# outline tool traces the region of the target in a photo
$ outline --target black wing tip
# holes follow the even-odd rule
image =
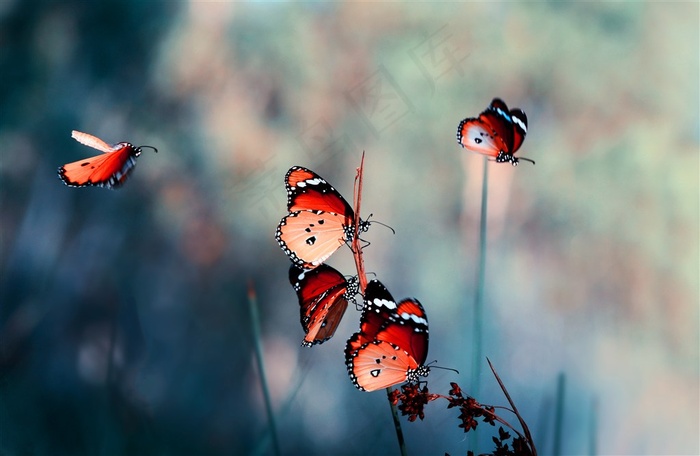
[[[507,106],[505,102],[499,97],[494,97],[491,102],[490,105],[492,106],[496,104],[502,104],[505,106]]]
[[[57,174],[60,179],[66,186],[76,188],[83,186],[70,180],[65,174],[66,171],[64,166],[60,166],[57,170]]]
[[[388,300],[394,302],[396,301],[391,294],[381,281],[377,279],[372,279],[367,285],[363,296],[366,300],[367,295],[371,294],[373,299],[379,298],[377,299]]]

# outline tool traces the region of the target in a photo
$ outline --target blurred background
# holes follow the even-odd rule
[[[249,280],[257,291],[265,361],[282,454],[396,454],[398,449],[385,394],[357,392],[345,372],[343,344],[358,327],[359,313],[351,306],[332,341],[304,349],[297,300],[287,278],[289,262],[272,237],[279,219],[286,214],[285,173],[291,165],[309,166],[349,198],[362,151],[366,151],[362,213],[395,228],[396,234],[376,223],[366,235],[365,263],[397,298],[413,296],[425,304],[430,323],[430,359],[461,373],[434,370],[428,379],[431,391],[446,394],[454,380],[469,394],[483,158],[459,148],[454,135],[460,119],[477,115],[497,96],[528,113],[529,133],[519,154],[537,161],[536,166],[490,163],[483,346],[531,429],[541,454],[553,454],[555,427],[561,427],[561,454],[699,454],[699,236],[700,44],[698,3],[529,3],[367,4],[5,0],[0,3],[0,349],[0,454],[272,454],[246,291]],[[96,154],[69,137],[73,128],[114,143],[123,141],[158,147],[157,155],[146,149],[128,183],[121,190],[66,188],[56,176],[57,166]],[[458,412],[441,400],[428,405],[424,422],[402,423],[410,454],[465,454],[473,442],[458,427]],[[485,404],[507,405],[490,371],[482,371],[478,399]],[[346,274],[354,273],[350,249],[342,248],[328,262]],[[478,451],[491,450],[492,427],[478,428]],[[566,385],[557,403],[558,378]]]

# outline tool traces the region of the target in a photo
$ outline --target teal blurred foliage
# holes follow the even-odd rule
[[[268,376],[283,454],[386,454],[397,450],[385,394],[358,393],[347,378],[342,356],[345,340],[356,330],[359,313],[350,307],[334,339],[320,346],[302,350],[297,301],[287,279],[288,262],[272,236],[286,210],[283,177],[290,165],[304,165],[320,173],[349,199],[362,150],[367,152],[362,214],[394,227],[396,235],[376,224],[366,233],[365,264],[398,297],[415,296],[426,306],[431,330],[429,359],[462,372],[432,371],[429,389],[446,394],[450,380],[468,386],[482,160],[460,149],[453,135],[461,118],[478,115],[496,95],[527,112],[530,130],[519,154],[537,160],[537,166],[491,165],[490,172],[484,352],[492,361],[535,436],[541,455],[551,451],[557,375],[567,378],[562,452],[585,453],[594,420],[598,452],[621,454],[698,453],[698,229],[699,61],[698,3],[611,3],[285,4],[206,2],[13,0],[0,3],[0,454],[271,454],[246,301],[248,280],[257,288]],[[93,153],[69,137],[74,128],[113,143],[125,141],[158,147],[159,153],[144,152],[124,189],[68,188],[56,176],[56,167]],[[427,405],[425,422],[403,423],[409,452],[463,454],[468,450],[455,413]],[[505,404],[496,382],[483,372],[480,403]],[[328,262],[346,274],[354,272],[349,250],[342,249]],[[483,452],[491,442],[485,426],[479,429]],[[600,415],[590,420],[593,400]]]

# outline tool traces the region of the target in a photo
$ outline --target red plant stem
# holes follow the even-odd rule
[[[362,250],[359,237],[361,200],[363,179],[364,159],[365,153],[363,151],[360,165],[356,172],[354,191],[354,208],[355,214],[353,239],[351,245],[357,271],[360,287],[360,291],[363,295],[367,284],[367,279],[364,267],[364,262],[362,254]]]
[[[357,271],[361,294],[364,294],[367,284],[367,279],[364,266],[364,261],[359,237],[361,200],[363,179],[364,163],[365,152],[363,151],[360,165],[357,169],[355,180],[354,193],[354,228],[353,239],[351,245]],[[386,389],[392,414],[392,416],[401,455],[405,456],[407,451],[397,410],[390,398],[391,390],[391,386]]]

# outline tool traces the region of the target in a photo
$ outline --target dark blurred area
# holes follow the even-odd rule
[[[432,371],[429,388],[446,395],[451,380],[469,386],[482,160],[457,146],[454,132],[461,118],[475,116],[496,96],[528,113],[529,133],[519,154],[538,163],[490,166],[484,352],[494,364],[532,430],[542,454],[551,454],[555,386],[560,372],[567,376],[563,454],[586,454],[593,435],[599,454],[697,454],[699,417],[699,245],[700,43],[698,3],[647,4],[637,3],[292,4],[141,1],[6,1],[0,10],[0,454],[273,454],[256,361],[246,289],[251,282],[258,293],[266,369],[283,454],[395,454],[398,449],[385,394],[357,392],[344,371],[343,347],[360,317],[351,306],[334,338],[321,346],[302,348],[298,304],[287,278],[289,263],[272,236],[286,210],[283,176],[291,165],[307,166],[329,180],[349,201],[362,150],[366,155],[362,213],[391,226],[397,233],[375,224],[366,235],[365,264],[397,297],[414,296],[424,302],[430,321],[430,358],[462,372]],[[145,150],[124,189],[68,188],[57,178],[56,168],[96,153],[70,138],[71,129],[92,133],[111,144],[123,141],[158,147],[158,154]],[[454,411],[429,403],[424,422],[402,423],[410,454],[465,454],[469,448]],[[481,403],[507,404],[490,372],[481,373]],[[346,274],[354,273],[349,249],[341,249],[328,262]],[[491,429],[478,429],[481,452],[489,448]]]

